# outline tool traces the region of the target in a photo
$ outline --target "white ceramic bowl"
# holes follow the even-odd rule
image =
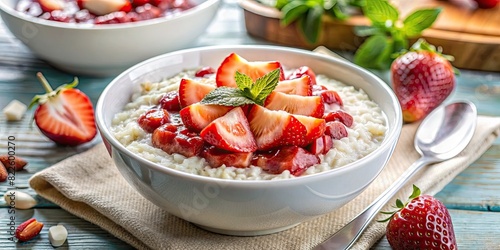
[[[402,115],[398,100],[386,83],[367,71],[349,62],[308,51],[283,47],[265,46],[218,46],[183,50],[159,56],[141,63],[127,70],[112,81],[102,93],[96,106],[97,125],[115,163],[119,170],[128,182],[140,193],[154,203],[172,214],[212,231],[225,234],[240,235],[256,235],[277,232],[322,215],[332,212],[357,196],[368,186],[385,166],[394,149],[402,127]],[[226,180],[200,176],[179,171],[153,163],[138,156],[128,150],[116,140],[110,131],[112,117],[123,109],[124,105],[129,102],[133,92],[139,90],[139,83],[146,81],[156,81],[174,75],[182,70],[200,66],[218,67],[224,58],[233,51],[251,61],[262,60],[277,60],[292,68],[306,65],[310,67],[318,74],[325,74],[333,78],[362,89],[375,101],[379,104],[386,116],[388,129],[384,140],[379,148],[365,157],[348,165],[317,174],[292,179],[276,180]]]
[[[103,25],[71,24],[45,20],[27,15],[19,12],[14,9],[17,0],[0,0],[0,14],[9,30],[31,50],[37,56],[58,68],[71,73],[101,76],[115,76],[131,66],[144,60],[168,52],[188,48],[206,29],[214,17],[220,4],[221,0],[191,0],[196,6],[176,16],[147,20],[134,23]]]

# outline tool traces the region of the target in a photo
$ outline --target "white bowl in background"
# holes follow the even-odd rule
[[[71,73],[99,76],[115,76],[129,67],[144,60],[168,52],[188,48],[206,29],[215,16],[221,0],[191,0],[196,4],[193,8],[186,10],[175,16],[159,18],[132,23],[101,25],[56,22],[30,16],[15,10],[16,0],[0,0],[0,15],[8,29],[20,40],[38,57],[46,61],[55,67]]]
[[[387,84],[371,73],[349,62],[309,51],[275,46],[241,46],[219,46],[195,48],[168,53],[145,61],[127,70],[114,79],[106,88],[100,97],[96,106],[96,120],[102,137],[118,169],[128,182],[140,193],[152,202],[170,213],[211,231],[233,235],[258,235],[276,232],[292,227],[300,223],[334,211],[353,199],[367,187],[386,165],[396,145],[402,126],[402,115],[398,100]],[[203,66],[209,66],[217,68],[224,58],[234,52],[251,61],[276,60],[291,68],[307,65],[316,73],[325,75],[364,90],[380,107],[386,116],[388,129],[380,147],[368,155],[350,164],[321,173],[291,179],[273,180],[227,180],[200,176],[175,170],[146,160],[128,150],[115,138],[110,130],[113,116],[122,110],[125,104],[129,102],[134,91],[138,91],[140,83],[146,81],[154,82],[176,74],[183,70]]]

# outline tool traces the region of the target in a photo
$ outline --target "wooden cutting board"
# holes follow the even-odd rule
[[[450,0],[446,1],[428,0],[409,1],[405,0],[391,1],[399,8],[402,17],[406,17],[410,13],[417,9],[432,7],[441,7],[442,11],[438,18],[431,28],[424,31],[422,37],[432,44],[443,47],[443,53],[456,57],[453,63],[457,68],[500,72],[500,6],[490,9],[477,9],[472,0]],[[353,29],[355,26],[370,25],[370,21],[362,15],[355,15],[344,21],[335,20],[328,16],[324,16],[322,30],[318,42],[314,44],[307,43],[295,24],[284,27],[280,25],[279,21],[281,14],[277,9],[261,4],[253,0],[241,0],[240,5],[244,10],[246,30],[249,34],[278,44],[309,49],[322,45],[330,49],[354,51],[363,42],[363,38],[355,36]]]

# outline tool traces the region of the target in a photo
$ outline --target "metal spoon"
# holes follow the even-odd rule
[[[472,102],[463,101],[453,103],[437,108],[424,119],[417,130],[414,143],[416,150],[420,153],[421,157],[408,168],[403,175],[362,212],[359,215],[328,239],[316,247],[315,250],[328,249],[349,249],[359,237],[379,211],[406,183],[409,179],[423,167],[433,163],[440,162],[452,158],[457,155],[467,146],[471,139],[475,130],[477,113],[476,108]]]

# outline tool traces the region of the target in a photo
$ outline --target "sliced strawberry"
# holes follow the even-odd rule
[[[45,12],[51,12],[55,10],[63,10],[65,7],[66,2],[62,0],[36,0],[40,5],[41,9]]]
[[[218,148],[233,152],[254,152],[257,148],[255,140],[250,130],[249,124],[242,109],[240,107],[236,107],[223,116],[218,118],[213,121],[200,132],[200,136],[208,143],[217,147]]]
[[[180,111],[181,107],[180,108],[179,95],[178,91],[171,91],[162,96],[162,97],[159,101],[159,106],[160,104],[161,108],[165,109],[168,111]]]
[[[342,123],[347,127],[351,127],[353,123],[353,117],[348,113],[342,110],[336,110],[338,111],[331,112],[324,115],[323,118],[326,122],[337,121],[341,122]]]
[[[83,9],[87,9],[91,13],[100,16],[108,14],[119,11],[128,12],[132,11],[132,3],[128,0],[105,0],[107,1],[99,0],[79,0],[78,5]]]
[[[223,61],[219,67],[216,74],[216,80],[217,86],[237,87],[235,77],[236,72],[242,73],[250,77],[254,81],[258,78],[263,76],[268,73],[276,69],[281,69],[280,76],[280,80],[284,80],[284,76],[283,71],[279,62],[275,61],[256,61],[250,62],[245,59],[237,54],[233,53],[226,57]]]
[[[285,111],[280,111],[270,110],[258,105],[254,105],[248,114],[248,119],[252,133],[253,133],[259,150],[266,150],[282,146],[293,145],[302,145],[304,144],[307,131],[306,127],[297,119],[293,116]]]
[[[213,146],[212,146],[202,151],[201,155],[207,162],[211,167],[215,168],[219,167],[223,165],[230,166],[238,168],[245,168],[250,166],[253,155],[253,152],[239,152],[241,153],[227,151],[219,149]]]
[[[195,156],[200,154],[204,146],[204,142],[202,138],[196,135],[190,134],[182,133],[182,130],[188,130],[181,126],[177,126],[167,123],[155,129],[152,135],[151,140],[152,144],[156,147],[161,149],[167,153],[172,154],[177,153],[182,155],[186,157],[190,157]]]
[[[278,92],[282,92],[287,94],[291,94],[305,96],[311,96],[312,94],[312,86],[311,81],[309,76],[305,75],[304,76],[299,78],[287,80],[280,81],[274,90]]]
[[[265,107],[271,110],[283,110],[289,113],[294,114],[316,117],[322,117],[324,112],[324,105],[322,99],[318,96],[306,96],[292,95],[274,91],[265,99],[264,105]]]
[[[339,106],[343,106],[343,102],[341,98],[337,92],[333,90],[320,90],[322,91],[313,92],[313,95],[318,96],[320,96],[324,103],[327,104],[338,104]]]
[[[287,78],[288,79],[294,79],[303,77],[305,75],[309,76],[311,81],[312,86],[313,85],[316,85],[317,81],[316,80],[316,75],[313,70],[306,66],[303,66],[298,68],[290,74]]]
[[[327,135],[331,136],[333,140],[338,140],[348,136],[348,133],[346,128],[344,124],[338,121],[333,121],[331,122],[327,122],[326,125],[325,135]]]
[[[216,88],[216,86],[208,84],[202,83],[189,79],[182,79],[179,86],[179,100],[181,107],[185,107],[190,105],[194,103],[200,102],[205,96],[207,94]]]
[[[298,146],[304,146],[310,143],[324,134],[325,130],[326,123],[324,119],[321,119],[307,116],[299,115],[292,115],[301,122],[306,128],[307,134],[306,132],[305,140],[304,144]]]
[[[56,143],[62,145],[75,146],[92,140],[96,135],[97,131],[95,123],[93,106],[91,101],[86,94],[77,89],[73,89],[78,83],[77,79],[71,84],[63,85],[54,91],[40,72],[37,75],[47,91],[46,95],[38,95],[34,97],[30,107],[39,103],[39,107],[35,110],[34,117],[35,123],[43,134]]]
[[[311,153],[300,147],[294,146],[287,146],[279,149],[270,153],[265,153],[257,155],[252,161],[252,164],[261,167],[265,171],[272,174],[279,174],[286,170],[290,171],[291,175],[299,176],[304,173],[307,168],[320,163],[319,157]]]
[[[168,112],[164,109],[160,108],[154,108],[147,111],[139,117],[137,121],[140,127],[146,131],[146,132],[151,133],[157,128],[162,125],[167,123],[170,122],[170,116]]]
[[[326,154],[333,146],[333,140],[331,136],[327,135],[323,135],[315,140],[310,144],[307,147],[308,151],[316,155],[322,154]]]
[[[224,115],[232,109],[232,107],[217,105],[208,105],[196,103],[183,108],[179,113],[183,123],[186,127],[192,131],[199,132],[207,126],[214,120]]]

